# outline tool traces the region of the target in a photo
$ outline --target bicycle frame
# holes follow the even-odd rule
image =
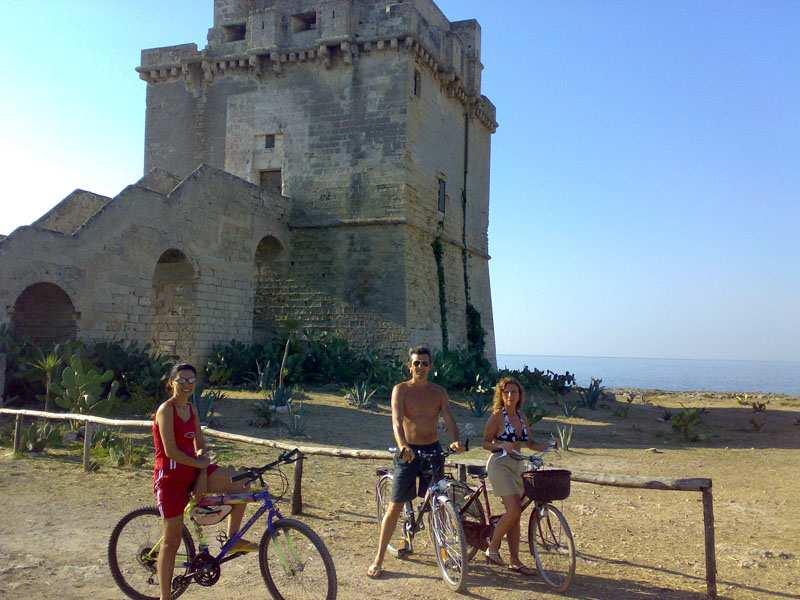
[[[198,544],[198,548],[201,553],[207,551],[208,545],[203,526],[192,517],[192,511],[198,506],[210,508],[226,505],[240,505],[255,502],[263,502],[251,518],[229,539],[225,542],[220,551],[214,559],[220,564],[242,555],[238,553],[228,556],[231,549],[246,533],[264,513],[268,511],[267,524],[267,530],[272,534],[275,530],[273,523],[276,519],[281,519],[282,515],[274,503],[272,496],[267,489],[257,492],[251,492],[208,496],[199,500],[192,498],[184,511],[184,522],[191,522]],[[163,534],[148,553],[147,557],[153,560],[157,558],[163,539]],[[187,557],[183,557],[185,568],[190,566],[186,561]],[[176,555],[176,559],[181,557]]]

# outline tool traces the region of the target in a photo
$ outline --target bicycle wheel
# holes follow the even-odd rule
[[[546,584],[560,592],[564,592],[569,588],[575,571],[576,557],[574,541],[570,528],[566,519],[560,511],[549,503],[533,509],[528,526],[528,541],[539,571]]]
[[[467,546],[461,522],[455,508],[450,501],[439,497],[433,497],[431,510],[428,514],[428,526],[432,533],[435,555],[443,579],[448,588],[454,591],[461,591],[465,585],[468,569]]]
[[[259,561],[261,572],[270,593],[277,600],[290,600],[302,598],[317,598],[321,600],[334,600],[337,595],[337,583],[335,567],[331,555],[321,538],[307,525],[293,519],[281,519],[274,523],[271,531],[267,529],[261,539],[259,550]]]
[[[129,597],[135,600],[159,600],[160,595],[156,567],[158,552],[152,553],[154,546],[161,542],[163,531],[163,519],[156,507],[145,507],[133,511],[124,516],[114,527],[108,545],[108,560],[113,579],[122,591]],[[185,525],[182,530],[182,543],[176,556],[175,567],[176,573],[185,572],[195,555],[194,542]],[[184,592],[185,588],[173,590],[173,598],[177,598]]]
[[[472,560],[480,548],[470,543],[478,541],[488,523],[480,497],[476,498],[464,512],[463,507],[465,503],[465,499],[474,491],[466,484],[459,481],[452,481],[448,487],[448,497],[453,504],[457,509],[460,516],[468,547],[467,552],[467,556],[468,560]]]
[[[391,500],[391,492],[393,480],[391,473],[380,477],[376,485],[376,502],[378,527],[380,533],[382,522]],[[404,555],[398,552],[399,549],[406,549],[412,548],[405,516],[405,511],[402,511],[398,519],[398,522],[387,547],[388,552],[393,556],[402,558]]]

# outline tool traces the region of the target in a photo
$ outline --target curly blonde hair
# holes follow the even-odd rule
[[[525,401],[525,390],[519,381],[513,377],[503,377],[498,382],[495,387],[492,411],[496,414],[501,412],[504,406],[503,397],[503,390],[507,384],[513,384],[517,386],[520,398],[517,407],[517,412],[521,411]]]

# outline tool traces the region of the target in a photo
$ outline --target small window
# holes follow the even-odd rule
[[[242,24],[230,25],[223,27],[225,42],[231,42],[244,40],[246,35],[246,26],[243,22]]]
[[[265,135],[265,139],[264,148],[267,149],[274,149],[275,145],[275,134],[267,134]]]
[[[260,171],[259,176],[259,183],[261,188],[267,190],[280,194],[282,193],[282,172],[279,168],[278,170],[268,170]]]
[[[311,12],[294,15],[292,17],[292,31],[296,33],[297,32],[309,30],[313,30],[317,28],[317,17],[316,12]]]
[[[413,86],[413,95],[419,97],[421,90],[421,75],[420,71],[415,69],[414,71]]]
[[[437,180],[439,184],[438,193],[438,209],[440,213],[444,213],[446,209],[446,181],[442,179]]]

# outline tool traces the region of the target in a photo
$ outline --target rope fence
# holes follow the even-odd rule
[[[630,476],[572,471],[571,481],[595,485],[622,488],[702,493],[705,551],[707,597],[713,600],[717,599],[715,536],[712,484],[711,478],[674,478]],[[321,456],[367,460],[392,460],[391,452],[360,449],[345,449],[322,446],[301,446],[217,430],[203,426],[203,435],[213,438],[283,450],[299,449],[300,453],[295,465],[291,505],[291,514],[302,513],[302,486],[303,466],[306,456]],[[153,422],[142,420],[119,420],[80,414],[58,413],[30,410],[0,408],[0,414],[15,415],[13,446],[15,454],[22,450],[23,422],[25,417],[83,422],[85,424],[82,466],[87,473],[91,471],[90,453],[93,437],[100,426],[150,429]],[[448,461],[451,466],[457,467],[459,480],[466,481],[468,464],[485,464],[479,459],[457,459]]]

